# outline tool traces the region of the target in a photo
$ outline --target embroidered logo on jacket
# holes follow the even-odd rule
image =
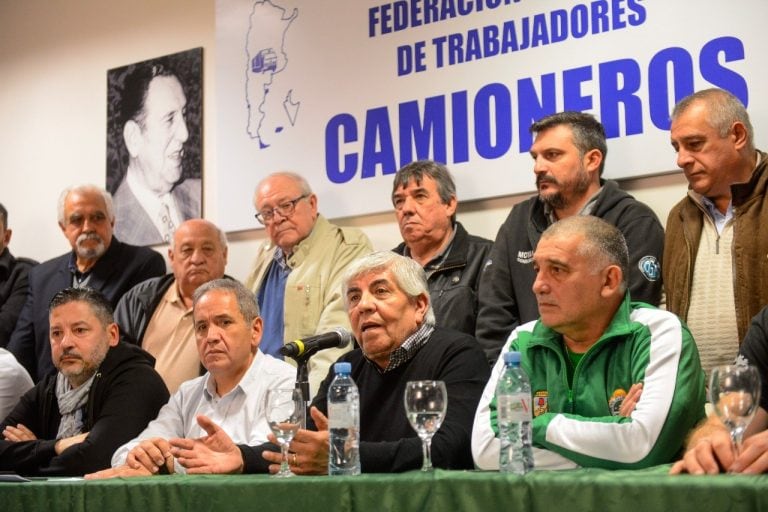
[[[621,388],[617,388],[613,393],[611,397],[608,402],[610,412],[614,416],[618,416],[623,402],[627,395],[627,392]]]
[[[547,412],[548,412],[548,391],[545,390],[535,391],[533,398],[533,416],[536,417]]]
[[[530,251],[518,251],[517,260],[518,263],[524,264],[528,264],[532,262],[533,261],[533,257],[534,251],[532,250],[528,250]]]
[[[647,280],[652,281],[657,281],[660,276],[660,265],[658,261],[654,256],[649,255],[641,258],[638,263],[638,267],[642,274]]]

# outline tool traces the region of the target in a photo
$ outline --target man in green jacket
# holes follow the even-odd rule
[[[603,220],[590,216],[576,216],[556,222],[545,231],[534,253],[534,268],[537,274],[533,287],[540,313],[539,320],[525,324],[514,330],[508,339],[508,350],[521,351],[521,365],[531,379],[533,420],[532,424],[535,464],[540,469],[581,466],[611,468],[639,468],[671,462],[682,447],[686,434],[704,415],[704,378],[695,344],[690,332],[675,315],[642,303],[632,303],[627,292],[628,258],[626,243],[620,231]],[[475,464],[482,469],[497,469],[499,465],[499,446],[495,389],[504,364],[500,357],[484,391],[474,421],[472,447]]]

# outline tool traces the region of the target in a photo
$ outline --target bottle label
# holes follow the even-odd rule
[[[352,411],[349,403],[345,402],[334,403],[330,402],[328,404],[328,416],[329,428],[348,428],[354,424],[353,412]]]
[[[522,422],[531,421],[532,417],[531,406],[531,399],[530,394],[524,393],[514,393],[516,394],[503,395],[497,396],[497,408],[499,421],[518,422]]]

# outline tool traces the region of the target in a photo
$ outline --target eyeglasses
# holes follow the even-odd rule
[[[309,194],[304,194],[295,199],[284,202],[271,209],[264,209],[255,214],[255,218],[263,225],[270,224],[273,220],[275,213],[279,213],[282,217],[287,218],[291,217],[295,211],[295,209],[297,202],[309,196]]]

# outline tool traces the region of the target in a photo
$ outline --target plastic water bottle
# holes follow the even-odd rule
[[[531,388],[529,378],[520,366],[520,352],[506,352],[504,356],[505,368],[498,382],[496,393],[499,433],[501,445],[500,452],[500,471],[514,474],[523,475],[534,469],[534,463],[532,445],[532,432],[531,428],[532,414],[531,407],[532,403]]]
[[[361,473],[359,455],[359,431],[360,427],[359,410],[359,393],[356,385],[350,376],[351,370],[351,364],[347,362],[339,362],[334,365],[335,377],[329,386],[327,399],[328,407],[329,437],[329,456],[328,475],[357,475]]]

